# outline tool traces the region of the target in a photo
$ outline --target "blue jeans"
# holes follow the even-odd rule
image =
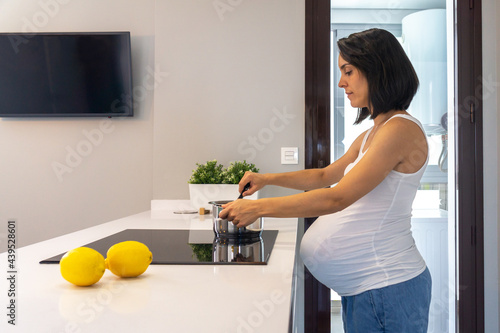
[[[428,268],[416,277],[407,281],[378,289],[370,290],[354,296],[345,296],[341,298],[342,306],[342,314],[344,329],[344,333],[374,333],[378,332],[393,333],[423,333],[427,332],[428,321],[431,296],[431,277]]]

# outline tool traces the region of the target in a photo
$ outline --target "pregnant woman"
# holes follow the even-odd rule
[[[361,333],[380,332],[414,333],[427,331],[431,291],[431,276],[416,246],[410,230],[411,208],[419,183],[428,161],[428,145],[422,125],[406,111],[418,88],[418,78],[412,65],[398,41],[391,33],[380,29],[370,29],[338,40],[340,76],[338,86],[343,88],[353,107],[358,109],[356,124],[368,119],[373,121],[373,127],[361,134],[343,156],[325,168],[303,170],[294,172],[269,174],[246,173],[240,183],[240,192],[248,182],[251,186],[243,195],[250,195],[267,185],[274,185],[306,191],[295,195],[255,200],[238,200],[228,204],[219,216],[230,220],[239,227],[244,227],[260,217],[319,217],[306,232],[301,243],[301,256],[306,266],[316,278],[341,296],[344,331]]]

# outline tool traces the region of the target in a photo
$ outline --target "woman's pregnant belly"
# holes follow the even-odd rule
[[[352,295],[362,291],[378,287],[384,286],[392,280],[408,274],[407,267],[411,272],[417,267],[421,267],[422,260],[415,247],[410,231],[404,232],[400,228],[406,228],[402,222],[383,224],[379,221],[367,220],[352,220],[342,215],[331,214],[318,218],[309,228],[304,235],[301,243],[300,254],[305,265],[318,281],[342,295]],[[387,229],[400,229],[401,232],[391,235]]]

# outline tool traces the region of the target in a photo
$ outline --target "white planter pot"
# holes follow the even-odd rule
[[[210,201],[227,200],[233,200],[237,199],[240,193],[238,191],[238,184],[189,184],[190,202],[193,209],[198,209],[202,207],[206,209],[211,209]],[[246,196],[245,199],[258,199],[258,191],[250,196]]]

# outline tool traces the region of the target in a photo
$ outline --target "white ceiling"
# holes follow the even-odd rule
[[[343,9],[418,9],[441,8],[446,8],[446,0],[347,0],[331,0],[332,8]]]

